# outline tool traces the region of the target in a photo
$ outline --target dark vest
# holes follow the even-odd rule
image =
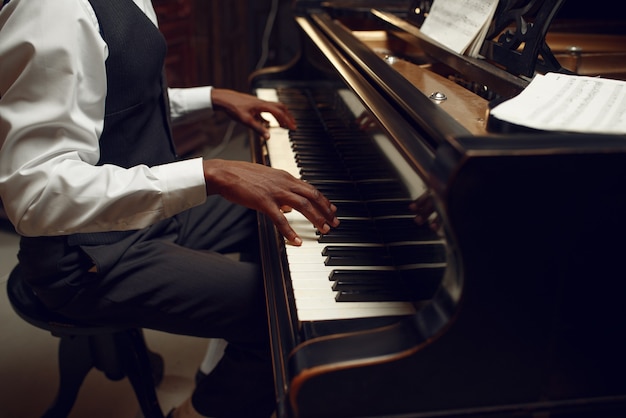
[[[166,49],[165,40],[160,32],[149,19],[135,4],[132,0],[89,0],[99,21],[101,35],[109,48],[109,55],[106,62],[107,86],[104,127],[99,143],[101,153],[98,165],[111,164],[127,168],[141,164],[152,166],[174,161],[176,157],[169,124],[169,111],[163,74],[163,68]],[[71,235],[68,242],[72,245],[96,245],[113,243],[131,234],[132,230],[121,232],[85,233]]]
[[[107,92],[104,125],[104,130],[100,140],[101,156],[98,164],[112,164],[128,168],[140,164],[151,166],[174,161],[175,155],[164,97],[162,72],[166,49],[165,40],[159,31],[132,0],[89,0],[98,18],[102,37],[109,47],[109,55],[106,62],[107,82]]]

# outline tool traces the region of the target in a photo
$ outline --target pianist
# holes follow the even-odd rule
[[[0,18],[0,196],[8,216],[22,237],[18,257],[27,281],[50,309],[96,323],[121,324],[195,336],[223,338],[230,343],[221,361],[184,404],[174,409],[169,416],[268,417],[274,406],[272,371],[268,358],[267,327],[260,271],[255,261],[257,242],[254,209],[270,215],[285,238],[297,245],[301,242],[279,209],[286,206],[302,212],[322,233],[337,225],[334,206],[318,190],[278,170],[246,162],[175,158],[167,120],[195,110],[210,108],[223,111],[267,137],[268,132],[260,122],[260,112],[271,112],[285,127],[294,129],[293,119],[282,105],[267,102],[245,94],[208,87],[169,91],[169,102],[161,83],[165,43],[157,29],[155,13],[150,0],[3,0]],[[240,252],[245,260],[234,262],[222,254]]]

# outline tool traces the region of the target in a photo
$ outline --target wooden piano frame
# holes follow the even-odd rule
[[[499,96],[510,97],[523,89],[529,80],[521,73],[516,75],[482,61],[459,56],[424,39],[409,21],[377,9],[370,11],[392,39],[361,36],[331,16],[332,10],[310,6],[310,2],[299,2],[295,18],[306,40],[300,57],[285,68],[264,70],[253,75],[253,86],[275,85],[277,78],[289,79],[291,72],[314,76],[309,51],[314,43],[314,57],[323,56],[365,104],[412,167],[427,184],[443,222],[450,263],[437,295],[413,316],[358,325],[346,333],[332,330],[304,341],[292,297],[283,240],[267,217],[258,217],[276,378],[277,417],[594,417],[624,416],[626,405],[626,343],[624,337],[626,270],[623,260],[626,248],[626,138],[622,135],[598,135],[520,131],[492,133],[485,130],[489,102],[441,76],[433,66],[465,70],[464,75],[490,87]],[[405,49],[418,47],[436,63],[418,65],[402,60],[390,66],[385,53],[375,52],[369,44],[382,42],[402,42]],[[555,63],[544,42],[546,25],[535,45],[553,69]],[[253,157],[260,163],[270,163],[255,139]],[[449,100],[438,104],[428,97],[432,91],[445,91]]]

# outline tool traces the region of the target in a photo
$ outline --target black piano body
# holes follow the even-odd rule
[[[491,100],[512,97],[528,85],[529,71],[594,72],[597,57],[607,72],[599,75],[620,78],[626,74],[623,51],[582,57],[564,41],[573,26],[579,39],[608,36],[621,45],[623,34],[598,34],[592,21],[558,18],[562,1],[500,2],[519,22],[530,9],[539,27],[541,5],[550,3],[554,32],[547,33],[548,25],[534,38],[523,39],[540,51],[520,71],[518,46],[507,51],[518,56],[499,66],[487,59],[476,60],[454,54],[420,37],[418,26],[427,1],[400,2],[352,1],[337,2],[295,1],[293,10],[303,45],[297,58],[285,67],[264,69],[251,76],[252,89],[349,89],[362,103],[368,115],[427,188],[443,225],[446,265],[435,289],[425,298],[414,301],[415,313],[404,315],[316,321],[301,321],[294,299],[285,244],[267,217],[258,217],[276,381],[277,417],[402,417],[620,417],[626,413],[626,339],[624,335],[626,312],[626,267],[623,259],[626,248],[626,136],[504,129],[499,132],[487,131],[486,111]],[[272,158],[258,141],[253,141],[255,161],[270,165]],[[435,89],[448,95],[444,103],[428,97]],[[605,18],[602,28],[625,28]],[[493,43],[483,50],[491,55],[499,38],[492,34]]]

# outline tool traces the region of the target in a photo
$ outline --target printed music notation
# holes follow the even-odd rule
[[[477,57],[488,30],[498,4],[498,0],[434,0],[430,10],[420,29],[422,33],[459,54],[465,54],[472,57]]]
[[[570,132],[626,135],[626,82],[618,80],[553,73],[537,74],[528,86],[518,95],[492,108],[489,117],[498,120],[533,129]]]

